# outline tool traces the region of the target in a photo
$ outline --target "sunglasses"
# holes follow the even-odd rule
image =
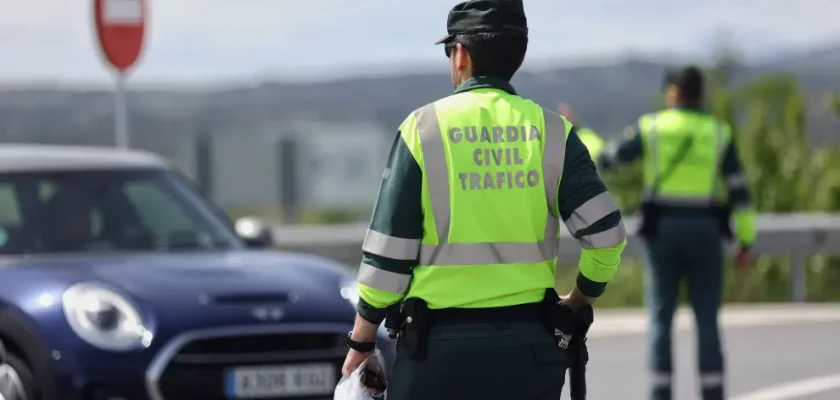
[[[445,43],[444,48],[445,54],[447,58],[450,58],[452,53],[456,46],[455,42]]]

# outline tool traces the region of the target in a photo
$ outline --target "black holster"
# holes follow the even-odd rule
[[[409,359],[416,361],[422,361],[426,359],[429,339],[429,310],[427,304],[424,300],[417,298],[412,298],[402,303],[402,307],[401,316],[403,320],[399,340],[399,345],[404,347],[407,353]]]
[[[388,333],[389,338],[393,340],[398,339],[403,328],[404,319],[402,315],[402,302],[398,302],[393,305],[386,308],[386,317],[384,322],[384,326]]]
[[[586,396],[586,367],[589,358],[586,342],[586,337],[594,319],[592,306],[584,306],[575,312],[569,307],[561,303],[554,289],[546,290],[546,295],[543,303],[546,313],[546,324],[558,342],[558,346],[564,349],[570,362],[569,379],[570,394],[572,400],[584,400]]]
[[[567,351],[570,361],[569,377],[570,393],[571,400],[584,400],[586,397],[586,366],[589,360],[588,349],[586,344],[588,331],[591,326],[594,319],[594,314],[591,306],[584,306],[575,315],[575,326],[572,337]]]

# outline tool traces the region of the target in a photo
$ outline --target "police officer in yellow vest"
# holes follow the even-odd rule
[[[394,140],[363,249],[364,254],[358,276],[360,295],[356,323],[348,341],[349,352],[342,372],[349,373],[369,354],[376,330],[392,305],[402,303],[405,325],[388,390],[388,400],[413,400],[480,399],[484,400],[559,399],[568,359],[543,321],[541,302],[554,289],[560,220],[564,221],[573,238],[583,246],[575,288],[562,301],[572,309],[594,302],[616,271],[626,242],[621,217],[570,122],[518,95],[509,82],[524,60],[528,41],[526,18],[521,0],[475,0],[457,4],[448,15],[448,35],[441,40],[450,64],[454,93],[414,111],[404,120]]]
[[[594,130],[585,126],[581,126],[575,117],[571,107],[564,103],[562,103],[558,108],[559,113],[576,126],[576,131],[580,139],[587,148],[592,158],[596,160],[605,146],[604,142]]]
[[[737,261],[743,265],[748,259],[748,250],[756,236],[756,214],[750,205],[750,197],[730,126],[714,117],[702,109],[704,83],[701,72],[694,66],[667,74],[665,94],[669,109],[642,116],[623,142],[604,151],[598,162],[600,167],[609,169],[639,158],[643,158],[646,193],[642,209],[644,221],[640,233],[647,241],[650,263],[647,276],[648,305],[651,316],[650,360],[653,373],[651,399],[671,399],[673,363],[671,349],[672,319],[678,303],[678,290],[683,277],[687,280],[688,296],[695,314],[699,345],[698,354],[701,387],[704,400],[724,399],[724,363],[718,325],[718,312],[721,305],[723,268],[722,241],[730,236],[729,217],[734,213],[736,240],[739,246]]]

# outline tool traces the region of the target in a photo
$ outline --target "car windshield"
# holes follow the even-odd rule
[[[195,190],[176,174],[165,170],[148,170],[105,170],[13,173],[0,175],[0,254],[10,255],[77,252],[87,253],[119,251],[159,251],[228,249],[241,246],[229,224],[217,209],[204,200]]]

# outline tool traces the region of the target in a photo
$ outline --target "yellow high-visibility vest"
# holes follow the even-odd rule
[[[423,173],[424,236],[421,242],[418,266],[414,268],[412,281],[406,297],[421,297],[433,308],[462,307],[487,308],[535,302],[543,298],[546,288],[554,288],[556,256],[560,218],[556,209],[556,198],[565,155],[565,143],[572,126],[564,117],[545,111],[536,103],[497,89],[472,90],[444,98],[415,111],[400,127],[400,132]],[[467,112],[479,108],[489,112]]]

